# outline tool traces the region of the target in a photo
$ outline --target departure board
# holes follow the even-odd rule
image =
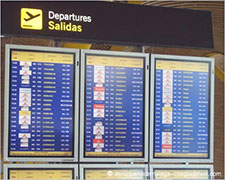
[[[191,180],[189,179],[200,180],[206,180],[210,179],[210,173],[209,169],[182,169],[178,168],[180,169],[155,169],[154,172],[154,180],[164,180],[168,179],[173,180],[177,179],[182,180],[186,179]]]
[[[114,180],[131,179],[142,180],[146,179],[144,178],[145,172],[144,174],[144,169],[124,169],[126,168],[121,169],[117,168],[118,169],[113,168],[109,169],[99,168],[86,168],[88,169],[84,169],[84,179],[89,180]]]
[[[74,157],[74,115],[75,67],[75,52],[44,51],[33,50],[18,49],[20,48],[12,49],[11,47],[10,51],[9,78],[9,108],[8,127],[9,131],[8,146],[8,157],[63,157],[70,158]]]
[[[69,169],[65,168],[61,169],[53,168],[49,169],[31,168],[21,169],[17,168],[9,168],[8,170],[8,174],[9,180],[70,180],[74,179],[74,169]]]
[[[210,78],[211,69],[210,62],[183,60],[156,58],[155,62],[154,107],[154,158],[179,158],[208,159],[210,152],[210,96]]]
[[[85,90],[84,105],[85,109],[84,116],[84,157],[101,157],[110,158],[121,157],[144,158],[144,108],[144,90],[145,57],[136,57],[104,55],[85,54]]]

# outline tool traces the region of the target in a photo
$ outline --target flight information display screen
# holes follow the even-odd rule
[[[211,179],[209,178],[210,173],[209,169],[182,169],[178,168],[180,169],[154,169],[154,179],[156,180],[171,179],[169,180],[176,179],[189,179],[187,180],[193,179],[198,180],[202,179],[206,180],[207,179]]]
[[[156,59],[155,64],[155,90],[154,113],[154,158],[207,158],[209,157],[209,135],[210,123],[209,114],[210,106],[209,108],[210,101],[209,97],[210,91],[210,62],[205,62],[170,60]]]
[[[106,157],[144,157],[144,71],[144,58],[116,56],[92,55],[86,55],[85,78],[85,124],[85,131],[84,135],[85,139],[84,154],[85,157],[95,157],[99,156]]]
[[[86,168],[88,169],[84,169],[84,179],[89,180],[110,180],[133,179],[144,180],[144,169],[121,169],[117,168],[109,169],[102,169]]]
[[[9,93],[10,97],[9,102],[9,157],[40,157],[44,156],[49,157],[73,157],[74,145],[74,84],[74,78],[75,74],[74,69],[75,53],[64,53],[43,51],[23,50],[11,49],[10,54],[10,79],[9,84],[10,88]]]
[[[8,174],[9,180],[70,180],[74,179],[74,169],[69,169],[65,168],[61,169],[57,168],[46,169],[36,168],[22,168],[24,169],[18,168],[11,168],[8,170]]]

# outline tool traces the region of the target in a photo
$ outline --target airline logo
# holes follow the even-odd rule
[[[104,118],[104,104],[94,104],[94,113],[93,111],[94,115],[93,113],[94,118]]]
[[[21,9],[21,28],[23,29],[27,29],[42,30],[43,26],[43,13],[41,9],[22,8]]]

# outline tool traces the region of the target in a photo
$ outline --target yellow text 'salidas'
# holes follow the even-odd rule
[[[68,22],[62,22],[56,23],[53,21],[49,21],[48,24],[48,28],[51,30],[63,31],[76,32],[82,32],[82,27],[81,25],[77,25],[73,24],[70,22],[66,23]]]
[[[92,17],[89,15],[81,15],[74,13],[64,13],[60,12],[48,11],[48,20],[49,18],[48,24],[48,28],[51,30],[61,31],[74,32],[82,32],[82,25],[79,24],[81,23],[87,23],[87,24],[92,22]]]

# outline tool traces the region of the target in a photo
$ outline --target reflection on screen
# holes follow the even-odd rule
[[[86,55],[86,59],[85,106],[85,152],[84,156],[89,157],[103,156],[106,157],[143,157],[144,145],[143,139],[144,131],[143,127],[144,119],[144,60],[143,58],[118,57],[106,56]]]
[[[9,172],[9,179],[12,180],[72,180],[73,178],[73,170],[59,169],[53,169],[55,170],[48,169],[42,170],[44,169],[25,169],[27,170],[21,169],[10,169]]]
[[[156,180],[159,179],[163,180],[164,179],[181,179],[179,180],[186,179],[202,179],[207,180],[209,177],[209,171],[207,170],[185,170],[187,169],[177,170],[178,169],[174,170],[170,169],[171,170],[165,170],[159,169],[161,170],[154,170],[154,176]]]
[[[134,179],[143,180],[144,178],[144,170],[142,169],[85,169],[84,174],[85,179],[90,180],[111,180]]]

